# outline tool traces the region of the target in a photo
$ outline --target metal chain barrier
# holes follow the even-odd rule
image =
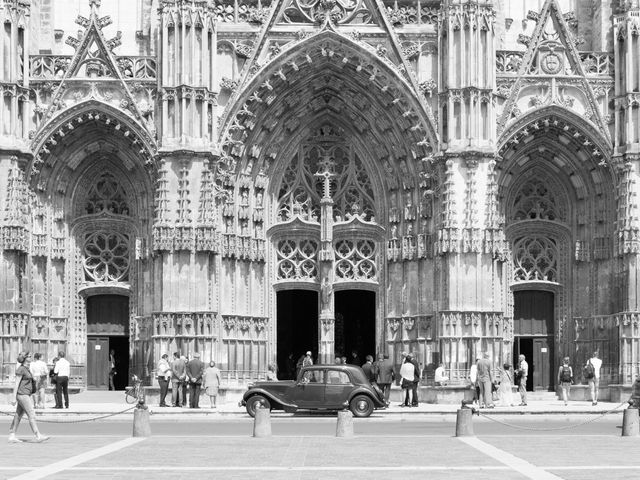
[[[607,415],[616,411],[623,405],[629,405],[626,400],[615,407],[581,423],[559,427],[547,428],[539,428],[516,425],[493,418],[492,415],[487,415],[479,412],[480,416],[498,424],[517,429],[531,431],[558,431],[571,429],[592,423],[602,418]]]
[[[37,422],[46,423],[72,424],[77,423],[82,423],[100,420],[129,412],[137,407],[133,406],[121,411],[102,415],[96,417],[76,419],[66,420],[46,420],[41,418],[37,418]],[[15,415],[15,412],[6,412],[0,411],[0,415],[1,414],[12,417]]]

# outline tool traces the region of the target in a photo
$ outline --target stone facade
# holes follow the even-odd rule
[[[127,336],[130,371],[150,379],[161,352],[200,353],[218,362],[228,379],[262,378],[269,363],[285,364],[279,343],[283,291],[316,291],[314,345],[305,337],[283,347],[295,352],[311,349],[320,362],[328,362],[363,335],[375,340],[370,350],[388,353],[399,363],[402,351],[415,351],[428,372],[439,360],[460,383],[477,353],[488,350],[497,366],[523,351],[552,374],[534,388],[552,388],[559,359],[568,354],[577,367],[597,348],[604,359],[603,381],[628,385],[639,372],[640,350],[638,168],[640,164],[640,1],[509,0],[309,0],[139,0],[133,1],[3,0],[0,6],[4,29],[0,38],[0,353],[3,381],[10,381],[18,351],[29,348],[50,358],[62,347],[73,362],[73,382],[96,387],[89,371],[100,370],[97,337]],[[373,317],[355,334],[336,305],[357,291],[371,292]],[[124,298],[124,318],[103,320],[114,312],[91,307],[97,299]],[[542,307],[550,312],[546,318],[535,317]]]

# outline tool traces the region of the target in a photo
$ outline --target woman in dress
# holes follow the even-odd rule
[[[217,398],[219,387],[221,380],[220,371],[215,365],[215,361],[210,361],[209,367],[207,367],[204,373],[203,378],[203,386],[205,389],[207,395],[209,395],[211,404],[211,408],[217,408]]]
[[[42,435],[39,431],[36,422],[35,413],[31,396],[34,392],[34,379],[29,368],[31,361],[31,354],[28,352],[18,354],[17,360],[19,365],[15,373],[15,382],[11,404],[16,406],[16,410],[9,432],[9,443],[17,443],[22,441],[16,437],[16,433],[22,418],[26,413],[31,428],[36,438],[36,442],[42,442],[48,440],[49,437]]]
[[[511,372],[511,366],[509,363],[505,363],[502,370],[500,372],[500,384],[498,390],[498,395],[499,399],[498,402],[500,406],[513,406],[513,394],[512,390],[513,382],[513,376]]]

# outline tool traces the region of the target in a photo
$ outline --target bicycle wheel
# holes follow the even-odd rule
[[[131,404],[136,403],[138,399],[137,396],[137,391],[136,387],[129,387],[125,389],[125,399],[127,404]]]

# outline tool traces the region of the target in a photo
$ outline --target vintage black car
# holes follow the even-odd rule
[[[355,417],[368,417],[376,409],[385,408],[385,402],[379,389],[371,385],[360,367],[352,365],[316,365],[302,368],[296,381],[262,381],[252,384],[244,395],[240,405],[245,406],[249,415],[253,417],[259,405],[272,410],[283,410],[287,412],[294,412],[300,410],[312,410],[335,411],[349,408]]]

